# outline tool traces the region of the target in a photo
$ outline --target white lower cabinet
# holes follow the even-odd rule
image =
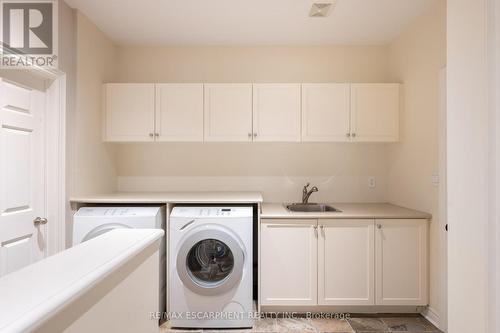
[[[261,305],[278,305],[282,306],[303,305],[333,306],[344,305],[362,306],[387,305],[415,306],[428,304],[428,235],[428,221],[424,219],[318,219],[261,219],[260,270]]]
[[[331,220],[326,219],[318,221],[319,227],[318,254],[318,304],[323,305],[375,305],[374,279],[374,220],[361,219],[357,220]]]
[[[261,225],[261,268],[261,305],[317,305],[317,220],[285,220],[263,219]]]
[[[387,219],[385,220],[376,220],[375,244],[376,260],[375,268],[377,285],[376,286],[376,303],[380,305],[428,305],[427,270],[427,246],[428,222],[424,220],[409,220]]]

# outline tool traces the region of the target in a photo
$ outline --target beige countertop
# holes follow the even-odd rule
[[[398,218],[417,219],[431,219],[431,214],[386,203],[335,203],[330,205],[342,211],[340,212],[308,213],[290,212],[285,208],[283,203],[263,203],[263,198],[260,192],[201,192],[120,192],[108,194],[81,196],[73,197],[69,200],[73,203],[102,204],[125,204],[174,203],[262,203],[261,218],[274,218],[278,219],[289,218],[337,218],[341,219],[354,218],[379,218],[394,219]]]
[[[262,203],[261,218],[277,219],[294,218],[309,219],[326,218],[330,219],[334,218],[343,219],[362,219],[366,218],[381,219],[431,219],[432,215],[427,213],[398,206],[387,203],[336,203],[330,205],[342,211],[340,212],[326,212],[322,213],[314,212],[307,213],[289,212],[282,203]]]
[[[69,199],[73,203],[93,203],[97,204],[134,203],[140,204],[151,203],[260,203],[264,200],[260,192],[205,192],[201,191],[199,192],[122,192],[100,195],[77,196]]]

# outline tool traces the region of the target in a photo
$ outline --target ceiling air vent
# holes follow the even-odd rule
[[[335,4],[335,2],[322,2],[320,3],[313,3],[310,10],[309,15],[311,17],[326,17],[331,11]]]

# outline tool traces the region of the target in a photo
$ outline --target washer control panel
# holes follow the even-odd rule
[[[178,206],[174,207],[170,215],[172,217],[204,218],[223,218],[228,217],[232,218],[239,217],[253,217],[253,211],[252,207],[216,207],[212,206],[202,207],[188,207]]]

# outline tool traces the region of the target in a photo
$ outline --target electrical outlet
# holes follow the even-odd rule
[[[376,186],[376,181],[375,177],[369,177],[368,180],[368,187],[371,188],[375,188]]]

